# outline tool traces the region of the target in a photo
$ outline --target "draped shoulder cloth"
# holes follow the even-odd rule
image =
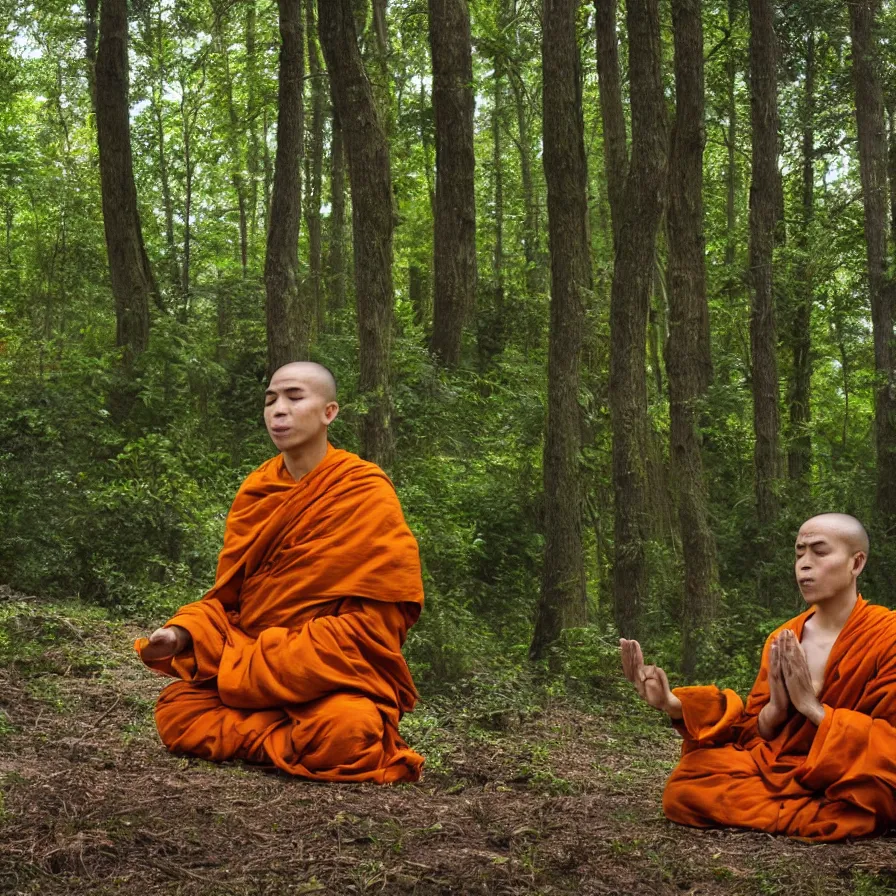
[[[168,660],[146,661],[149,667],[180,680],[163,690],[155,713],[160,735],[169,749],[213,760],[236,758],[275,765],[289,773],[318,780],[387,782],[418,779],[423,761],[398,735],[399,718],[414,707],[417,694],[401,650],[408,629],[420,616],[423,594],[418,546],[406,524],[392,483],[377,466],[330,445],[323,461],[297,483],[289,474],[280,455],[260,466],[242,484],[229,514],[214,587],[199,601],[183,606],[167,624],[188,629],[193,647]],[[135,646],[140,653],[148,642],[143,638]]]

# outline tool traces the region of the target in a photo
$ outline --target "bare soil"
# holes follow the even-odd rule
[[[129,646],[138,630],[100,618],[69,617],[58,609],[0,588],[0,603],[18,600],[17,616],[0,631],[17,634],[28,648],[0,667],[0,893],[5,894],[234,894],[613,894],[639,896],[693,894],[877,894],[896,891],[896,842],[892,839],[837,845],[810,845],[760,834],[728,830],[698,831],[673,826],[660,810],[663,780],[678,751],[674,733],[618,702],[588,713],[560,703],[522,718],[501,718],[490,727],[456,723],[463,713],[421,708],[426,724],[409,724],[407,737],[432,760],[422,781],[412,786],[319,785],[239,764],[216,765],[169,755],[157,741],[151,709],[163,682],[144,669]]]

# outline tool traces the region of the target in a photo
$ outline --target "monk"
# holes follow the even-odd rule
[[[338,415],[335,381],[329,370],[315,363],[290,363],[275,372],[266,391],[264,421],[279,454],[252,472],[240,487],[229,513],[214,586],[201,600],[182,607],[173,618],[135,646],[147,667],[178,679],[161,693],[154,718],[167,749],[213,761],[236,759],[275,766],[298,777],[323,781],[388,783],[417,780],[424,760],[398,736],[399,718],[414,707],[417,693],[401,650],[408,629],[418,619],[424,599],[417,543],[407,526],[391,482],[378,467],[327,443],[328,427]]]
[[[666,784],[663,805],[666,816],[677,823],[699,827],[736,826],[816,841],[831,841],[884,834],[896,820],[896,613],[870,604],[857,593],[857,579],[865,565],[869,549],[867,533],[857,519],[843,514],[826,513],[805,521],[796,539],[796,580],[809,609],[772,632],[764,647],[760,671],[745,706],[736,693],[713,686],[670,688],[665,671],[645,663],[637,641],[621,640],[623,670],[646,703],[667,713],[684,740],[681,761]]]

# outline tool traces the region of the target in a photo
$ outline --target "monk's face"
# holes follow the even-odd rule
[[[282,452],[294,451],[326,440],[327,427],[335,418],[338,412],[338,405],[334,399],[330,385],[314,366],[296,363],[288,365],[275,372],[265,393],[264,419],[269,434],[276,447]]]
[[[805,522],[797,535],[795,570],[798,586],[805,600],[813,604],[855,594],[856,580],[864,565],[866,555],[858,549],[854,542],[836,526],[819,517]]]

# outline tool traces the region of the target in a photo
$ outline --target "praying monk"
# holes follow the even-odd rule
[[[181,608],[171,620],[135,645],[146,666],[177,679],[161,693],[154,717],[167,749],[215,761],[231,759],[274,765],[291,774],[321,781],[390,783],[418,779],[424,759],[408,747],[397,733],[400,716],[413,708],[417,693],[401,650],[408,629],[419,617],[424,597],[417,543],[407,527],[392,483],[377,466],[329,445],[326,432],[338,413],[334,376],[322,365],[300,361],[277,369],[266,391],[264,418],[268,433],[280,453],[250,474],[240,487],[229,513],[214,586],[202,599]]]
[[[857,581],[868,556],[868,536],[857,519],[843,514],[826,513],[805,521],[796,539],[796,582],[810,609],[776,629],[765,643],[759,673],[745,706],[736,693],[713,686],[671,688],[663,669],[645,663],[637,641],[621,640],[623,670],[646,703],[667,713],[684,740],[680,763],[667,782],[662,807],[670,820],[697,827],[736,826],[813,840],[829,841],[883,834],[896,820],[896,613],[868,603],[857,593]]]

